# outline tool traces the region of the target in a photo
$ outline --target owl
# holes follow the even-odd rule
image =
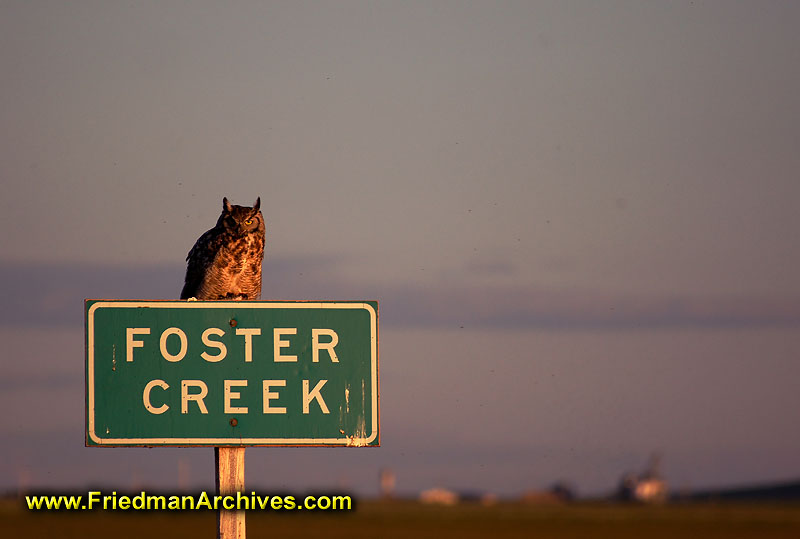
[[[252,207],[233,205],[224,197],[222,212],[215,226],[200,237],[189,252],[186,259],[188,263],[181,299],[195,298],[199,300],[243,299],[248,300],[259,299],[261,294],[262,272],[265,238],[265,226],[260,207],[260,196]]]

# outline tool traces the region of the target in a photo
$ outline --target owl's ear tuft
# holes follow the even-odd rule
[[[260,209],[260,196],[259,196],[256,201],[253,207],[253,208],[255,211],[259,211]]]
[[[229,212],[229,214],[232,210],[232,207],[227,198],[225,197],[223,197],[223,210]]]

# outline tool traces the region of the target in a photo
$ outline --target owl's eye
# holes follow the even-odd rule
[[[253,220],[252,219],[248,219],[244,222],[246,226],[247,225],[251,225],[253,222]]]

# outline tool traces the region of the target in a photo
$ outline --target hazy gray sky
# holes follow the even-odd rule
[[[222,195],[244,205],[261,195],[268,236],[264,299],[378,299],[381,303],[382,449],[360,451],[250,450],[247,463],[256,482],[282,481],[291,488],[340,482],[369,492],[381,465],[399,469],[399,487],[412,490],[436,484],[513,493],[565,477],[586,492],[611,488],[620,474],[660,450],[669,480],[678,485],[698,486],[800,476],[798,329],[800,322],[800,253],[794,235],[800,226],[800,37],[800,4],[793,2],[694,2],[136,2],[0,2],[0,179],[0,268],[7,305],[0,321],[3,351],[0,403],[6,409],[24,406],[38,419],[0,418],[0,489],[22,482],[78,486],[107,476],[91,467],[123,453],[140,462],[136,478],[115,474],[117,481],[166,482],[181,450],[84,450],[82,297],[174,297],[180,289],[185,253],[218,216]],[[312,472],[298,479],[268,466],[274,453]],[[203,482],[209,479],[202,450],[187,450],[192,468]]]

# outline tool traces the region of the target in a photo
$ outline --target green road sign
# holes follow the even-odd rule
[[[378,302],[168,301],[86,300],[86,445],[91,446],[238,446],[242,445],[327,446],[379,446],[378,329]]]

